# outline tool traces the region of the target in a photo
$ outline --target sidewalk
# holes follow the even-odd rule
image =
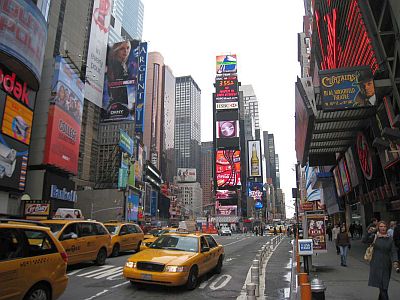
[[[312,260],[313,266],[313,270],[310,275],[310,280],[316,275],[322,280],[327,288],[325,293],[326,299],[341,300],[347,299],[355,300],[378,299],[379,289],[368,286],[369,266],[363,259],[366,247],[360,240],[352,240],[351,249],[347,261],[347,267],[340,266],[340,255],[336,254],[335,246],[333,242],[328,242],[328,253],[324,254],[313,255]],[[389,296],[391,300],[399,299],[400,291],[400,274],[395,273],[393,269],[391,279],[389,286]]]

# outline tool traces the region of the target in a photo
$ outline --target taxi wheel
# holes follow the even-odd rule
[[[214,270],[216,274],[220,274],[222,272],[223,262],[223,258],[221,255],[218,260],[218,262]]]
[[[186,289],[189,290],[193,290],[196,288],[198,281],[198,270],[196,266],[195,266],[191,268],[189,273],[188,278],[186,285]]]
[[[119,244],[115,244],[112,251],[112,255],[113,257],[117,257],[118,256],[120,251],[120,247]]]
[[[103,248],[101,248],[98,253],[95,261],[96,265],[100,266],[104,265],[106,260],[107,254],[106,250]]]
[[[43,284],[37,284],[30,289],[24,298],[24,300],[49,300],[51,299],[50,295],[50,291],[49,287]]]

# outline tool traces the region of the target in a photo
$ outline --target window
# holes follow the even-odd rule
[[[128,230],[127,226],[123,225],[125,226],[122,226],[120,230],[119,235],[125,235],[129,233]]]
[[[94,230],[96,229],[96,227],[92,225],[95,225],[91,223],[80,223],[80,237],[91,236],[96,234]]]
[[[95,226],[96,230],[96,235],[107,235],[108,233],[106,229],[100,224],[95,223],[91,225]]]
[[[2,228],[0,231],[0,261],[12,260],[24,257],[23,256],[23,242],[16,229]]]
[[[23,230],[23,234],[24,233],[28,243],[28,249],[26,257],[30,257],[44,255],[53,253],[57,253],[58,251],[56,247],[50,237],[46,233],[42,231],[32,230]]]
[[[71,239],[73,235],[78,235],[77,223],[71,223],[73,224],[69,224],[63,231],[60,237],[60,241]]]
[[[206,237],[205,235],[205,238],[207,241],[211,249],[212,248],[217,247],[218,245],[212,236],[207,235]]]
[[[201,246],[201,250],[202,250],[206,247],[208,247],[207,241],[206,241],[204,237],[201,237],[201,241],[200,242]]]

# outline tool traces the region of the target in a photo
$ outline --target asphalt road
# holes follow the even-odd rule
[[[63,300],[75,300],[110,299],[114,300],[125,299],[200,299],[236,299],[240,294],[246,279],[247,274],[257,251],[271,238],[269,237],[258,237],[239,234],[229,237],[220,237],[216,236],[216,240],[225,247],[225,259],[222,273],[218,275],[211,274],[202,278],[198,287],[192,291],[187,291],[182,287],[166,287],[154,285],[145,285],[139,289],[131,285],[122,275],[122,269],[127,259],[132,253],[124,253],[118,257],[114,258],[109,258],[104,266],[96,266],[90,263],[68,267],[69,283],[67,289],[60,299]]]

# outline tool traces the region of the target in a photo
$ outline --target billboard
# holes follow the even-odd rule
[[[125,120],[134,120],[137,88],[138,66],[138,53],[137,48],[140,43],[136,40],[129,40],[116,43],[108,47],[107,56],[107,69],[105,77],[102,108],[102,119],[106,121]]]
[[[218,189],[220,190],[216,190],[216,200],[228,200],[237,199],[238,196],[237,195],[236,191],[232,190],[226,190]]]
[[[247,145],[248,145],[247,151],[248,155],[248,177],[261,177],[262,175],[262,166],[261,145],[261,141],[259,140],[250,140]]]
[[[131,156],[133,155],[133,151],[134,145],[133,139],[129,136],[127,132],[121,129],[120,128],[120,133],[119,146],[122,150],[126,152]]]
[[[232,54],[234,55],[222,55],[216,56],[216,74],[223,74],[236,73],[237,71],[237,59],[236,54]]]
[[[85,98],[100,107],[102,106],[102,102],[104,79],[106,57],[107,53],[107,43],[108,39],[111,14],[111,0],[94,0],[92,18],[90,30],[90,37],[86,65]]]
[[[237,205],[230,205],[226,206],[216,205],[216,215],[223,216],[237,216]]]
[[[305,175],[306,189],[307,201],[316,201],[321,200],[321,191],[319,188],[313,189],[312,186],[313,178],[317,178],[315,173],[319,170],[315,167],[311,167],[307,164],[305,168]]]
[[[30,200],[28,201],[23,201],[24,203],[24,215],[27,216],[40,217],[47,218],[50,214],[50,201],[45,201],[39,200],[41,201],[34,200]]]
[[[62,169],[75,175],[77,175],[79,149],[81,129],[81,123],[84,97],[83,94],[83,84],[77,73],[75,73],[61,56],[55,57],[55,71],[53,75],[52,86],[52,91],[49,110],[44,159],[44,164],[52,165]]]
[[[4,111],[2,125],[1,129],[3,133],[17,140],[22,142],[27,145],[31,144],[30,143],[31,132],[33,117],[33,111],[28,108],[21,103],[15,100],[11,97],[7,95]]]
[[[131,222],[138,221],[139,203],[139,195],[130,191],[128,196],[127,203],[127,210],[126,214],[127,218],[127,222]]]
[[[350,180],[352,187],[355,187],[359,185],[359,180],[355,163],[352,147],[349,147],[345,153],[345,157],[348,169],[348,171],[350,176]]]
[[[135,122],[135,132],[138,134],[142,134],[144,129],[144,118],[145,102],[146,88],[147,52],[147,42],[139,43],[138,52],[138,68],[137,91],[136,109]]]
[[[232,187],[241,185],[241,171],[240,150],[216,150],[216,175],[217,187]]]
[[[335,181],[336,191],[339,197],[340,197],[344,196],[344,192],[341,180],[341,177],[340,172],[338,166],[336,166],[333,170],[334,179]]]
[[[234,102],[239,101],[238,80],[237,76],[235,75],[233,76],[228,76],[220,77],[216,78],[215,86],[216,90],[215,95],[215,99],[217,103],[226,102]]]
[[[215,104],[216,110],[223,110],[234,109],[238,109],[239,107],[239,105],[237,101],[235,102],[229,102],[217,103]]]
[[[137,162],[136,160],[134,166],[135,180],[142,182],[143,166],[143,155],[144,155],[143,151],[143,147],[139,144],[138,145],[138,151]]]
[[[177,177],[178,181],[183,182],[195,182],[196,180],[196,169],[178,168],[177,173]]]
[[[238,119],[233,121],[217,121],[216,128],[216,137],[219,138],[230,138],[239,137],[239,123]]]
[[[254,199],[255,200],[261,200],[263,195],[263,183],[261,182],[248,182],[248,196]]]
[[[359,67],[319,71],[321,87],[321,101],[323,110],[337,110],[360,107],[371,106],[376,104],[375,86],[374,85],[373,75],[369,67]]]
[[[0,52],[4,52],[8,55],[17,59],[29,69],[33,76],[26,76],[26,78],[31,77],[31,83],[37,90],[39,86],[38,82],[40,81],[43,63],[45,48],[47,40],[47,22],[33,1],[19,0],[10,0],[6,1],[1,1],[0,10],[0,37]]]

